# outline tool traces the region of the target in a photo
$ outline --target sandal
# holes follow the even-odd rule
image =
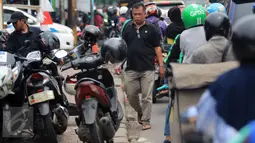
[[[143,121],[143,125],[142,130],[146,130],[151,129],[151,126],[149,121]]]
[[[168,93],[168,90],[163,90],[159,92],[156,96],[156,98],[163,98],[165,95],[166,94]]]

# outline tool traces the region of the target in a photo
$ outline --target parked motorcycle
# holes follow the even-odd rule
[[[120,125],[120,122],[124,116],[122,108],[120,104],[117,100],[117,94],[116,90],[114,86],[114,81],[112,76],[109,70],[105,68],[97,68],[105,63],[104,62],[99,54],[90,54],[81,59],[75,60],[68,64],[63,67],[62,71],[66,70],[70,68],[79,69],[83,71],[71,76],[66,77],[65,88],[66,92],[72,95],[75,95],[75,100],[78,109],[79,107],[80,114],[79,118],[76,118],[76,122],[78,127],[77,133],[81,141],[85,142],[102,143],[104,140],[110,143]],[[90,132],[86,132],[87,129]]]
[[[24,85],[25,89],[25,93],[28,103],[28,105],[34,107],[34,132],[36,135],[47,136],[47,141],[52,142],[57,142],[56,133],[60,134],[66,131],[68,123],[69,114],[67,110],[64,106],[60,105],[61,100],[63,100],[57,80],[53,77],[51,72],[49,69],[48,65],[43,64],[42,59],[46,57],[40,56],[42,55],[40,51],[33,51],[28,54],[26,59],[29,59],[27,63],[24,64],[25,70],[24,68],[25,75],[24,79],[25,79]],[[67,54],[62,50],[54,50],[50,53],[56,58],[61,58]],[[48,58],[52,60],[53,56],[48,56]]]
[[[60,69],[63,71],[71,68],[82,71],[71,76],[67,76],[64,87],[65,87],[66,92],[72,95],[75,95],[75,99],[77,107],[80,112],[80,114],[76,121],[78,128],[76,132],[80,140],[84,142],[97,143],[102,143],[105,141],[108,143],[112,143],[115,132],[119,129],[120,123],[124,116],[122,107],[117,99],[117,92],[114,86],[114,82],[113,77],[110,72],[107,68],[103,68],[102,65],[105,64],[105,59],[100,54],[96,53],[92,53],[84,56],[84,57],[73,61],[65,65]],[[125,47],[118,46],[118,48],[121,48],[125,49]],[[116,44],[118,42],[111,42]]]
[[[39,73],[35,73],[30,76],[28,80],[26,80],[26,76],[30,70],[34,68],[34,63],[40,59],[40,51],[34,51],[29,53],[26,58],[12,54],[2,51],[0,53],[0,64],[1,68],[0,75],[1,79],[0,86],[0,114],[4,118],[0,118],[1,124],[1,135],[0,139],[3,140],[3,137],[7,137],[6,140],[10,137],[16,136],[21,133],[24,128],[18,129],[10,133],[10,126],[14,125],[9,123],[15,115],[21,113],[23,121],[20,126],[24,127],[29,122],[28,118],[29,106],[34,106],[34,126],[28,129],[30,130],[32,129],[34,134],[37,135],[47,136],[47,141],[53,142],[57,142],[54,126],[56,130],[62,129],[67,127],[67,117],[66,122],[66,127],[58,123],[64,123],[59,121],[52,125],[52,116],[50,108],[51,107],[49,101],[55,99],[54,90],[49,90],[44,86],[44,90],[40,89],[36,89],[35,93],[26,92],[22,95],[16,93],[19,91],[24,91],[24,83],[32,84],[32,82],[38,83],[32,87],[31,90],[35,89],[38,84],[47,83],[51,82],[47,77],[45,71],[43,82],[38,81],[37,79],[41,77]],[[54,113],[60,115],[59,111],[60,112],[67,109],[60,110],[61,106],[54,107]],[[28,100],[29,105],[25,102],[24,104],[24,94],[29,93]],[[11,107],[15,107],[20,107],[21,111],[17,112],[13,112]],[[55,56],[59,57],[62,51],[55,52]],[[32,76],[35,81],[31,81]],[[29,91],[26,88],[25,91]],[[61,119],[64,117],[61,115]],[[55,115],[59,118],[60,116]]]
[[[16,60],[14,55],[10,53],[2,51],[0,51],[0,69],[1,67],[0,74],[0,116],[1,114],[0,123],[0,129],[1,127],[0,134],[0,142],[17,133],[14,130],[12,134],[10,130],[8,130],[8,124],[11,119],[11,118],[12,113],[10,107],[17,105],[22,106],[22,101],[21,103],[16,100],[20,98],[13,92],[14,90],[18,88],[22,78],[22,69],[21,62]]]

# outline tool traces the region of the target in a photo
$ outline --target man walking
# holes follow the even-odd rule
[[[138,122],[143,125],[143,130],[149,129],[151,128],[150,124],[152,104],[152,91],[154,83],[154,75],[155,71],[154,60],[155,54],[157,57],[159,62],[160,68],[160,75],[162,79],[164,76],[164,69],[161,49],[160,46],[160,38],[158,34],[156,34],[157,30],[152,24],[146,22],[146,15],[145,11],[146,9],[143,3],[136,3],[132,8],[133,21],[128,24],[125,28],[123,32],[122,37],[126,42],[128,46],[127,65],[125,75],[124,84],[128,99],[131,105],[135,110],[138,114]],[[140,105],[139,96],[138,97],[139,92],[142,92],[142,106]]]

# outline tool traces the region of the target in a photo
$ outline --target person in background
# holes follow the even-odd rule
[[[88,13],[84,13],[82,17],[82,22],[83,20],[84,25],[82,29],[87,25],[90,23],[90,19],[89,18]]]
[[[27,23],[27,18],[22,12],[16,11],[17,12],[13,12],[10,18],[10,20],[6,23],[14,25],[15,31],[11,33],[7,41],[5,51],[6,51],[13,54],[18,54],[21,56],[26,57],[29,52],[35,51],[39,50],[40,44],[36,42],[34,42],[40,34],[42,31],[37,27],[30,27]],[[21,96],[15,96],[17,97],[15,105],[20,105],[23,103],[24,99],[24,94],[22,94],[24,90],[20,89],[16,94]],[[23,50],[21,50],[25,45],[25,41],[28,40],[31,42],[31,46],[30,47]]]
[[[117,15],[117,8],[112,6],[109,6],[107,10],[108,20],[109,24],[111,21],[114,21],[115,24],[117,24],[119,20],[119,17]]]
[[[94,6],[94,25],[98,27],[100,29],[102,26],[103,28],[104,22],[103,17],[104,19],[103,15],[100,15],[102,14],[98,12],[96,8],[96,6]]]
[[[138,114],[138,122],[143,125],[143,131],[151,128],[150,122],[151,118],[152,106],[152,90],[154,83],[154,77],[155,71],[154,60],[155,54],[159,62],[159,68],[160,76],[163,80],[164,76],[164,68],[161,49],[160,46],[160,39],[159,35],[155,34],[156,30],[155,26],[150,23],[146,21],[146,9],[143,3],[138,3],[132,6],[132,11],[133,21],[126,25],[126,27],[123,32],[122,37],[126,42],[128,47],[127,60],[127,67],[125,71],[124,84],[128,99],[130,104]],[[139,96],[140,90],[142,93],[142,107],[140,104]]]
[[[19,11],[12,13],[10,20],[6,23],[9,24],[13,23],[11,24],[14,26],[15,30],[16,31],[12,32],[8,39],[7,44],[7,51],[11,53],[15,53],[20,52],[18,53],[25,57],[27,53],[38,49],[36,48],[39,47],[36,42],[33,42],[38,36],[42,31],[41,32],[40,28],[34,27],[30,27],[27,23],[27,17],[21,12],[17,12]],[[24,45],[25,47],[25,41],[28,40],[32,42],[32,45],[29,51],[19,51]]]
[[[108,20],[107,30],[106,35],[109,36],[111,29],[112,27],[113,29],[112,25],[112,21],[114,23],[114,27],[115,25],[116,27],[119,22],[119,16],[117,16],[117,8],[113,6],[109,6],[107,10]]]
[[[166,29],[166,34],[165,32],[167,43],[169,47],[173,45],[174,40],[177,35],[182,33],[185,29],[183,22],[181,18],[181,11],[179,7],[177,6],[174,7],[168,10],[168,16],[172,23],[169,24]]]
[[[65,24],[67,27],[68,23],[68,12],[66,8],[64,14],[65,20]]]
[[[208,41],[206,44],[202,45],[194,52],[192,57],[191,59],[191,63],[202,64],[208,64],[213,63],[224,62],[227,55],[228,49],[226,48],[229,41],[228,40],[230,36],[231,30],[231,26],[230,21],[228,17],[225,13],[226,12],[213,12],[208,15],[205,21],[204,27],[205,31],[206,40]]]
[[[157,6],[154,2],[147,2],[149,3],[145,3],[146,10],[146,14],[147,16],[146,20],[154,25],[155,25],[156,29],[160,29],[156,31],[158,31],[160,36],[160,40],[163,40],[163,38],[165,35],[165,31],[167,26],[166,25],[164,21],[160,20],[160,17],[158,16],[159,14],[159,10]]]
[[[122,26],[123,24],[127,19],[127,15],[128,7],[124,6],[123,5],[120,9],[120,16],[119,21],[121,24]]]
[[[181,18],[181,11],[178,6],[176,6],[169,9],[168,14],[169,19],[173,22],[167,27],[165,35],[166,35],[168,45],[171,47],[174,43],[174,40],[176,36],[182,33],[185,29],[184,25]],[[170,115],[171,106],[169,105],[168,105],[166,113],[165,123],[165,127],[164,134],[166,137],[164,143],[171,143],[170,129],[170,125],[169,121]],[[158,88],[159,89],[161,94],[158,94],[158,96],[162,95],[163,93],[167,93],[169,91],[168,88],[168,82],[166,76],[164,80],[164,85]],[[166,67],[168,65],[165,65],[165,69]],[[164,63],[167,64],[169,63]]]
[[[128,2],[128,6],[127,19],[131,19],[132,16],[131,11],[133,5],[139,2],[142,2],[144,0],[129,0]]]
[[[182,18],[184,25],[186,29],[180,35],[180,43],[179,41],[181,53],[180,60],[181,58],[180,62],[187,64],[191,63],[191,57],[198,47],[206,43],[207,42],[205,36],[204,28],[203,25],[206,18],[206,11],[201,5],[195,4],[191,4],[184,8],[183,12],[182,13]],[[182,58],[182,54],[183,56],[183,61]],[[199,12],[199,13],[197,12],[198,10]]]
[[[223,143],[227,142],[234,137],[239,130],[246,125],[255,120],[255,103],[255,96],[254,98],[255,90],[254,86],[255,76],[254,74],[255,70],[255,27],[254,29],[255,18],[252,14],[244,17],[237,21],[233,27],[233,32],[230,40],[232,44],[234,54],[240,65],[236,68],[229,71],[219,76],[217,80],[209,86],[209,88],[205,91],[196,107],[198,112],[196,123],[197,130],[207,134],[213,137],[214,142]]]

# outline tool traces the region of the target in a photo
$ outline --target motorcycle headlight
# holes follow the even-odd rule
[[[15,80],[17,79],[19,74],[19,70],[17,66],[16,67],[12,69],[13,74],[12,79],[13,77],[13,81],[17,81]]]

